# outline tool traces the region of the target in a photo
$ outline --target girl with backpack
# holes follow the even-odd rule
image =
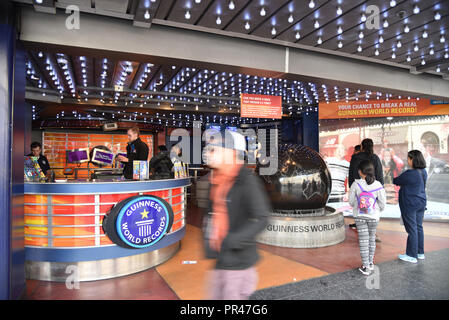
[[[349,203],[353,208],[353,213],[358,233],[359,243],[362,265],[358,270],[365,275],[369,275],[374,268],[373,260],[376,247],[376,230],[380,216],[380,212],[384,210],[386,203],[386,194],[381,182],[377,181],[375,177],[375,172],[374,165],[369,160],[362,160],[358,167],[358,172],[361,178],[354,181],[350,188],[349,195]]]
[[[417,263],[417,259],[425,260],[424,251],[424,236],[422,223],[427,201],[425,190],[427,177],[426,166],[426,162],[421,152],[417,150],[408,151],[408,165],[410,169],[404,172],[399,176],[393,179],[394,184],[400,186],[399,195],[399,204],[402,218],[406,230],[408,234],[406,250],[406,253],[399,255],[399,259],[408,262]]]

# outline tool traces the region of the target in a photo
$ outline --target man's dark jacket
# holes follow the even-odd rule
[[[374,154],[369,154],[365,152],[361,152],[353,155],[351,159],[349,170],[348,185],[349,189],[355,179],[360,179],[360,176],[358,172],[358,168],[360,163],[364,160],[368,160],[372,162],[374,166],[376,180],[380,182],[384,186],[384,180],[382,166],[381,162],[378,156]]]
[[[153,178],[156,179],[168,179],[173,178],[173,176],[171,170],[173,166],[173,163],[170,158],[169,153],[168,151],[164,151],[160,152],[150,160],[149,166],[150,170],[153,169],[154,173]]]
[[[140,137],[135,140],[127,145],[127,157],[130,161],[126,162],[123,171],[125,179],[133,179],[133,161],[136,160],[144,161],[148,160],[149,149],[146,143],[142,142]]]
[[[255,239],[256,235],[266,227],[268,214],[271,212],[271,206],[268,199],[269,199],[260,179],[249,169],[243,166],[235,180],[233,185],[227,195],[227,209],[229,217],[229,231],[222,243],[219,254],[210,248],[207,236],[204,237],[204,244],[207,258],[217,258],[216,269],[235,270],[243,270],[251,267],[259,260],[259,256]],[[203,222],[211,220],[212,206],[212,201],[209,200],[208,211],[205,214]],[[210,188],[209,190],[209,198],[210,200]]]

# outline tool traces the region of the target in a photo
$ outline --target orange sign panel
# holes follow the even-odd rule
[[[241,96],[241,117],[256,118],[267,118],[282,119],[282,97],[280,96],[261,95],[251,94],[247,94],[243,93]]]
[[[354,118],[381,117],[417,116],[438,115],[445,115],[449,114],[449,105],[432,105],[429,99],[402,99],[400,100],[383,100],[363,101],[343,102],[321,103],[319,105],[319,119],[331,119]]]

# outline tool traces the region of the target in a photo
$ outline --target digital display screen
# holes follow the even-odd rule
[[[89,152],[87,148],[82,148],[84,149],[79,149],[71,150],[66,152],[67,163],[81,163],[89,161]]]
[[[104,150],[98,149],[94,149],[93,155],[91,161],[98,164],[103,165],[112,165],[114,157],[114,155],[112,152]]]

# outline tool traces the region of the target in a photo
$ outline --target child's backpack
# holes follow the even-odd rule
[[[379,191],[380,190],[384,188],[382,187],[368,191],[364,190],[361,185],[358,182],[357,184],[361,190],[362,191],[358,197],[358,207],[360,214],[370,214],[375,210],[375,206],[377,199],[378,198],[374,196],[373,192]]]

